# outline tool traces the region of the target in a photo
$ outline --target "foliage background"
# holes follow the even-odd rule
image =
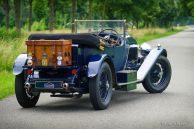
[[[14,61],[17,56],[21,53],[26,52],[25,39],[32,33],[70,33],[73,28],[73,24],[74,19],[126,19],[128,27],[129,34],[135,37],[139,43],[161,37],[171,35],[184,29],[180,27],[176,28],[175,27],[178,23],[181,27],[181,25],[185,25],[191,23],[194,16],[194,0],[0,0],[0,100],[5,97],[10,95],[14,93],[14,77],[11,72]]]
[[[72,22],[75,19],[126,19],[129,26],[137,28],[152,27],[170,27],[177,24],[184,25],[192,22],[192,18],[194,17],[194,0],[118,0],[56,0],[0,0],[0,28],[4,27],[11,28],[18,27],[16,28],[19,32],[21,28],[27,30],[39,31],[41,30],[50,29],[51,31],[54,29],[62,29],[71,28]],[[20,26],[15,26],[18,24]]]

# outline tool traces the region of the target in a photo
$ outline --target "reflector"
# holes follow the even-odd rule
[[[30,69],[28,69],[27,72],[28,75],[31,75],[32,74],[32,70]]]
[[[72,69],[72,74],[75,75],[77,71],[75,70],[77,69]]]

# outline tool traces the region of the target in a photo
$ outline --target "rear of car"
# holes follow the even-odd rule
[[[73,78],[77,71],[78,66],[77,65],[77,53],[78,45],[72,45],[72,40],[28,40],[27,42],[26,40],[27,50],[27,60],[26,67],[28,76],[29,74],[29,79],[28,84],[32,85],[33,90],[42,91],[50,91],[55,92],[55,90],[58,91],[65,91],[69,85],[73,85],[73,82],[71,82],[72,78]]]

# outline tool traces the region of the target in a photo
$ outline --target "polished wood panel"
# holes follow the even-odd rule
[[[70,40],[28,40],[27,42],[26,40],[27,49],[27,53],[32,55],[33,59],[33,66],[51,66],[57,67],[57,56],[61,56],[62,58],[62,65],[60,66],[65,66],[72,65],[72,41]],[[46,61],[46,65],[43,62],[45,61],[44,58],[45,56],[43,55],[46,55]]]

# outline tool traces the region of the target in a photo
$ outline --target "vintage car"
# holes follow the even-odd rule
[[[127,91],[136,89],[136,83],[142,83],[145,90],[151,93],[162,93],[167,87],[171,78],[171,66],[167,57],[167,51],[159,45],[155,48],[151,49],[150,45],[146,44],[138,45],[134,38],[126,34],[125,20],[75,20],[75,34],[31,34],[26,42],[27,48],[27,54],[20,54],[16,59],[13,68],[13,73],[15,76],[15,91],[17,100],[20,105],[25,108],[35,107],[41,92],[49,92],[51,97],[71,97],[78,98],[85,94],[89,93],[90,99],[94,109],[99,110],[106,109],[110,103],[113,89],[120,91]]]

